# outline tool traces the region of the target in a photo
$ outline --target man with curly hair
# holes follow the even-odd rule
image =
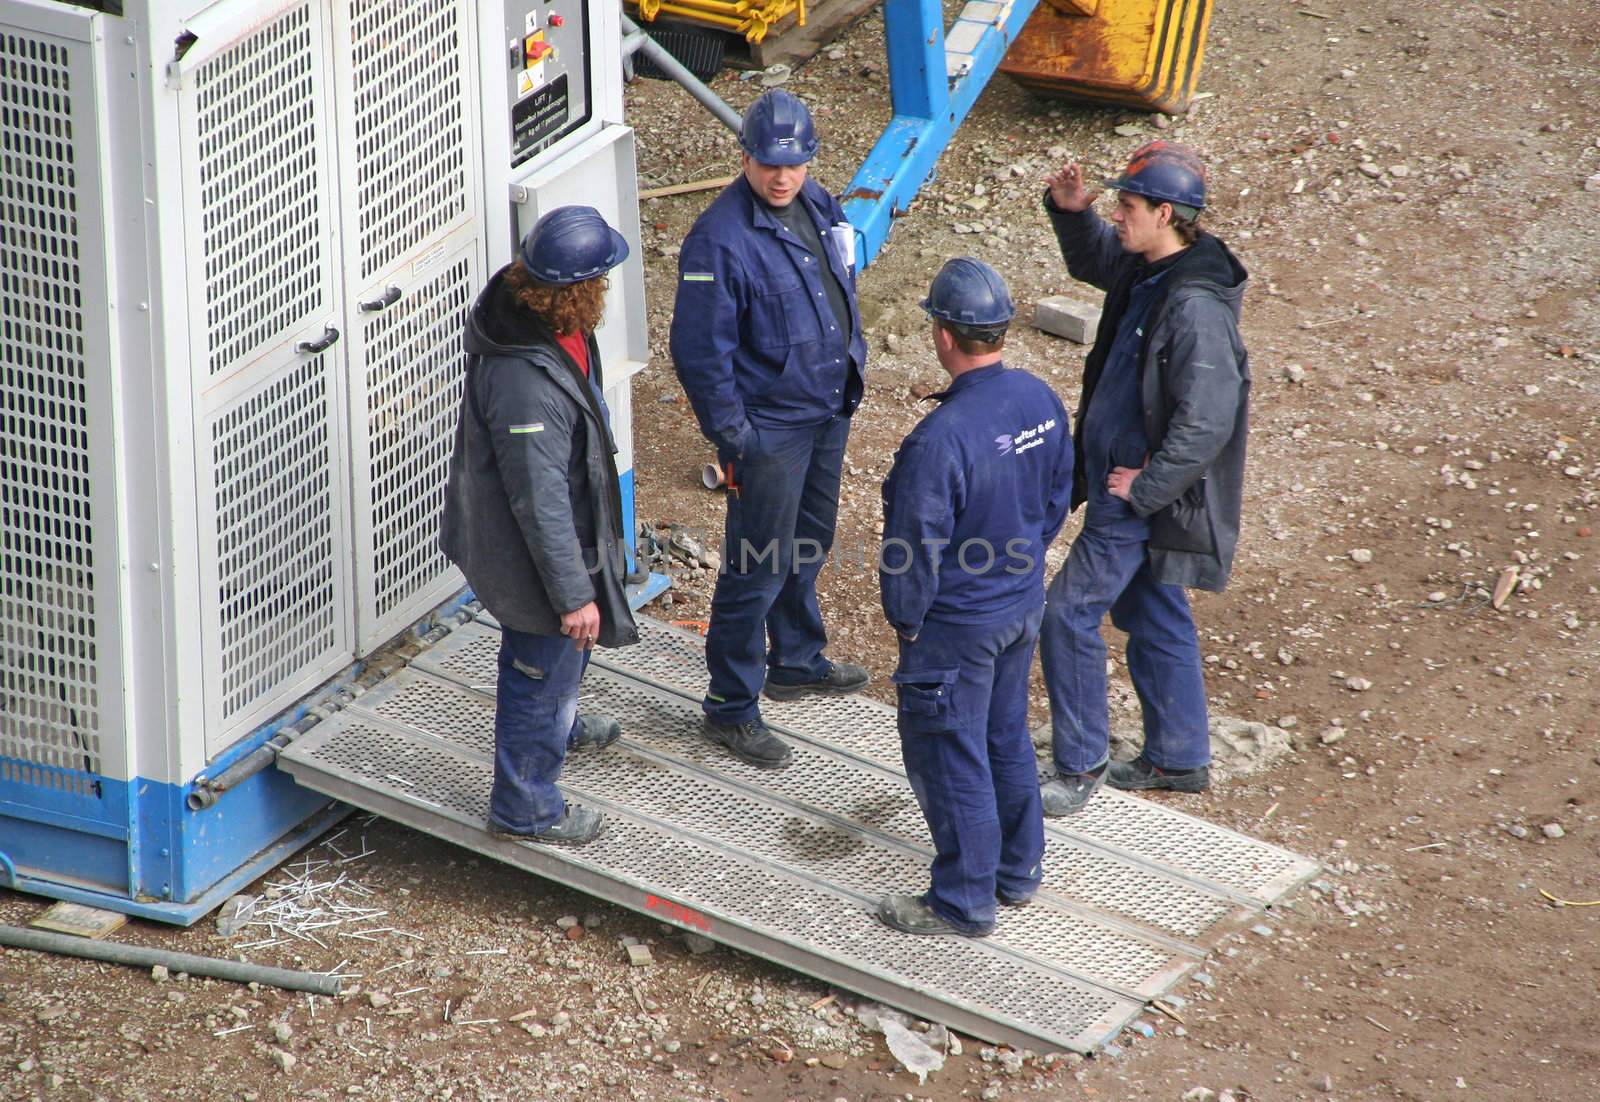
[[[615,719],[577,713],[579,683],[593,647],[634,644],[639,637],[623,588],[626,569],[620,493],[594,330],[602,318],[608,271],[628,257],[627,242],[590,206],[568,206],[549,211],[522,240],[518,257],[493,276],[470,313],[466,328],[466,378],[441,524],[441,547],[502,627],[496,701],[494,778],[489,807],[489,831],[499,838],[578,846],[596,838],[605,824],[598,810],[566,804],[556,784],[568,749],[604,749],[621,735]]]

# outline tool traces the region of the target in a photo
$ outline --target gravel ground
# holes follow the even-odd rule
[[[972,252],[998,265],[1022,307],[1050,293],[1098,299],[1066,277],[1037,204],[1042,173],[1068,155],[1107,171],[1157,131],[1199,145],[1213,164],[1211,224],[1254,273],[1244,321],[1256,382],[1246,533],[1230,592],[1195,600],[1215,712],[1285,734],[1288,751],[1267,769],[1171,804],[1321,860],[1326,872],[1306,893],[1227,944],[1180,994],[1182,1024],[1161,1014],[1093,1060],[996,1051],[968,1039],[924,1085],[899,1067],[852,997],[756,959],[688,944],[677,932],[387,823],[351,819],[342,838],[297,857],[313,884],[348,878],[339,892],[395,930],[358,939],[350,922],[321,930],[326,946],[296,940],[242,951],[252,961],[350,974],[346,996],[332,1000],[7,951],[0,955],[0,1099],[300,1098],[953,1100],[957,1098],[1579,1100],[1600,1097],[1600,1046],[1586,1029],[1600,966],[1600,910],[1551,903],[1600,899],[1595,820],[1600,598],[1593,531],[1600,516],[1600,293],[1594,266],[1600,194],[1600,38],[1591,0],[1356,0],[1340,5],[1227,0],[1216,10],[1196,109],[1175,120],[1040,101],[997,79],[860,286],[873,357],[868,399],[853,428],[839,542],[872,546],[880,480],[938,378],[916,302],[945,257]],[[639,515],[720,532],[720,504],[697,481],[706,454],[664,354],[677,246],[707,195],[651,200],[644,209],[653,361],[635,389]],[[888,117],[880,19],[870,15],[788,82],[815,107],[825,146],[815,171],[839,191]],[[734,171],[731,140],[672,85],[638,81],[628,95],[647,187]],[[842,567],[823,573],[834,654],[867,663],[882,686],[894,660],[871,576]],[[1084,349],[1021,326],[1007,354],[1075,399]],[[117,939],[229,956],[258,932],[224,940],[209,920],[186,932],[131,922]],[[663,617],[704,619],[711,575],[684,571]],[[39,899],[0,892],[0,921],[22,924],[43,908]],[[730,71],[715,86],[739,108],[759,89]],[[1135,707],[1118,655],[1113,703],[1126,721]],[[1490,596],[1516,570],[1501,608]]]

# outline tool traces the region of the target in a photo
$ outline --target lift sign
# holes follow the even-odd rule
[[[545,140],[559,131],[568,120],[570,104],[568,74],[563,74],[515,104],[512,111],[512,165],[521,164],[542,146]]]
[[[708,917],[681,904],[651,894],[646,897],[645,908],[682,925],[705,931],[711,930],[711,923]]]

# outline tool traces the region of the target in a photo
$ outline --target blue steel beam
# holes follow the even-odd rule
[[[965,6],[946,34],[939,0],[886,0],[883,8],[893,116],[843,196],[844,212],[861,237],[857,260],[862,267],[871,262],[886,241],[894,217],[906,211],[1033,10],[1038,0],[1014,0],[1010,3],[975,0]]]

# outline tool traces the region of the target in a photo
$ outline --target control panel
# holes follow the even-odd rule
[[[510,123],[510,167],[517,167],[589,119],[591,94],[588,58],[588,0],[505,0],[505,24],[508,71],[507,82]]]

